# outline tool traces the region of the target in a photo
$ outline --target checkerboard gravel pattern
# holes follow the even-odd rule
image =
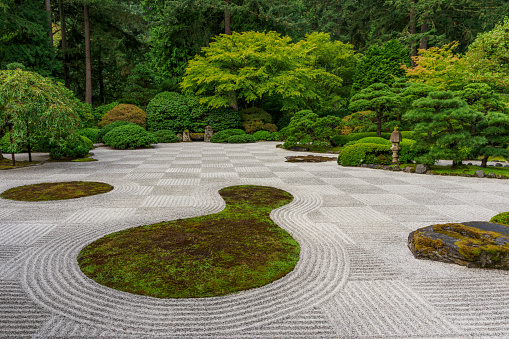
[[[334,338],[509,338],[509,272],[466,268],[454,265],[414,259],[406,245],[408,232],[432,223],[486,220],[497,213],[509,210],[509,182],[486,179],[431,176],[357,168],[343,168],[334,163],[284,163],[289,152],[275,147],[273,141],[238,145],[196,143],[160,144],[153,149],[117,151],[103,146],[94,150],[98,162],[80,163],[49,163],[39,166],[0,172],[0,191],[21,185],[68,180],[102,181],[115,186],[114,190],[106,194],[58,202],[20,202],[0,200],[0,337],[29,338]],[[301,246],[301,257],[294,271],[283,278],[263,287],[223,297],[167,300],[128,294],[99,285],[81,274],[75,258],[83,247],[106,234],[140,225],[219,212],[225,207],[218,193],[220,188],[241,184],[268,185],[288,191],[296,197],[293,202],[272,212],[273,220],[293,235]]]

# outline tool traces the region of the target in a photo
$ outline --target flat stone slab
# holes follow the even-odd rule
[[[306,156],[287,156],[286,158],[286,162],[320,162],[335,161],[338,159],[336,158],[330,157],[326,157],[314,155],[308,155]]]
[[[505,225],[490,222],[472,221],[471,222],[438,224],[418,229],[410,234],[408,238],[408,247],[416,258],[433,260],[457,264],[469,267],[484,268],[493,268],[509,270],[509,227]]]

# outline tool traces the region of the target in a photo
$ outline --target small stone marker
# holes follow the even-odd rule
[[[180,143],[181,142],[183,141],[183,137],[181,133],[179,133],[178,132],[177,137]]]
[[[390,141],[392,144],[391,150],[393,151],[392,158],[392,163],[397,164],[399,163],[398,154],[398,153],[401,149],[402,148],[398,145],[402,140],[402,136],[401,131],[400,133],[397,126],[396,126],[390,137]]]
[[[475,176],[481,178],[483,178],[485,176],[485,172],[483,170],[479,170],[475,172]]]
[[[213,131],[211,126],[207,125],[205,128],[204,137],[204,141],[206,142],[210,142],[213,135]]]
[[[189,135],[189,130],[187,129],[185,130],[184,131],[182,137],[182,141],[185,142],[191,142],[190,133]]]
[[[415,173],[420,174],[425,174],[428,170],[427,166],[426,166],[422,164],[417,164],[419,165],[416,165],[415,169]]]

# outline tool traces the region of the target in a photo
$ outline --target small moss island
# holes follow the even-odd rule
[[[299,258],[300,248],[297,242],[284,230],[275,224],[269,217],[272,210],[287,204],[293,200],[293,196],[283,190],[262,186],[232,186],[219,190],[220,194],[226,203],[225,210],[215,214],[136,227],[110,234],[91,243],[80,252],[77,258],[81,270],[86,276],[100,284],[126,292],[160,298],[194,298],[219,296],[262,286],[281,278],[293,270]]]
[[[482,268],[492,268],[509,270],[509,226],[492,222],[466,222],[462,223],[450,223],[433,225],[419,229],[409,234],[408,243],[409,248],[416,258],[433,260],[457,264],[469,267]]]
[[[99,182],[72,181],[70,182],[42,183],[15,187],[7,190],[0,194],[1,198],[20,201],[40,201],[61,200],[85,197],[105,193],[111,191],[114,187],[108,184]]]

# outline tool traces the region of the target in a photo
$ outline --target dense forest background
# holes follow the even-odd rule
[[[302,41],[311,32],[324,32],[330,34],[331,40],[351,44],[357,53],[365,53],[372,45],[381,45],[393,39],[399,40],[406,47],[409,63],[411,55],[416,55],[419,50],[458,41],[455,53],[465,53],[478,34],[492,30],[509,12],[509,2],[504,0],[308,0],[115,0],[4,0],[0,4],[0,68],[4,69],[9,63],[21,63],[27,69],[62,82],[83,101],[97,106],[116,101],[136,104],[142,107],[156,94],[162,91],[180,91],[179,85],[189,61],[221,33],[253,31],[274,31],[292,38],[292,42]]]

